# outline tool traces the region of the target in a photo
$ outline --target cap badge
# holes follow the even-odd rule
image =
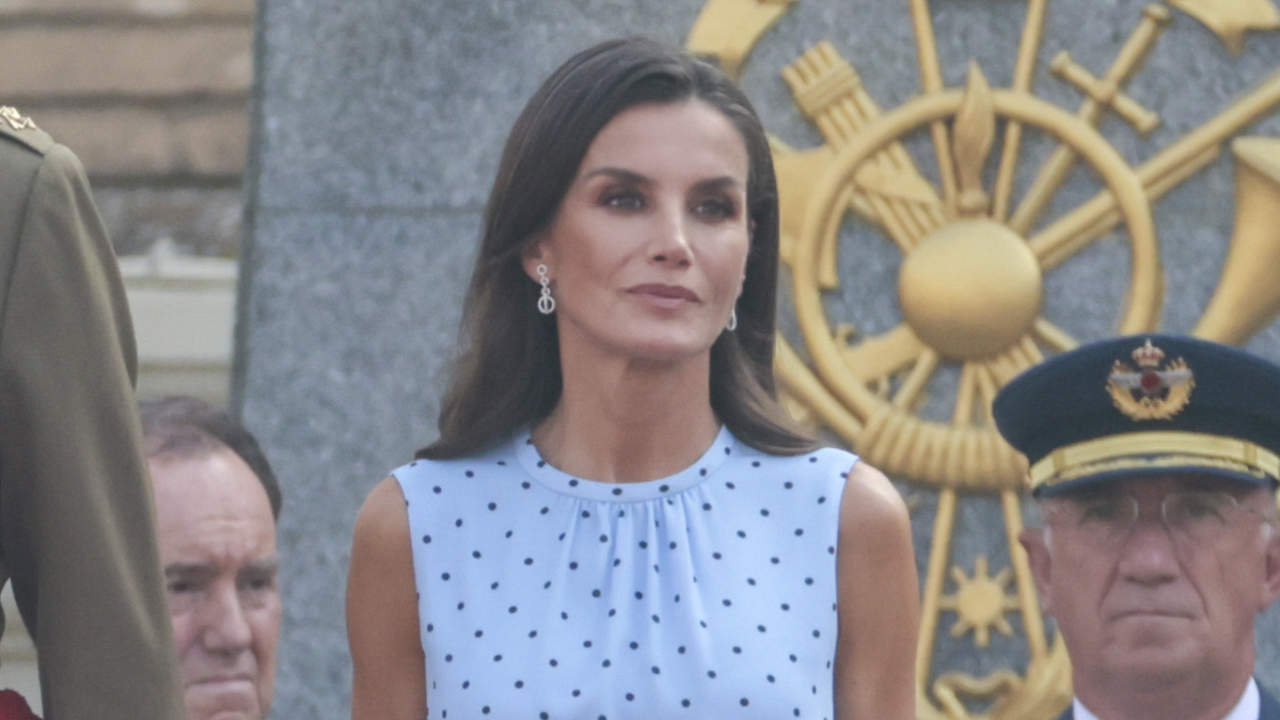
[[[1179,413],[1189,402],[1191,393],[1195,386],[1193,373],[1182,357],[1164,363],[1165,353],[1148,339],[1131,353],[1136,368],[1121,360],[1115,360],[1107,382],[1107,389],[1117,409],[1132,420],[1169,420]]]
[[[14,132],[30,129],[36,129],[36,126],[30,117],[24,116],[15,108],[11,106],[0,106],[0,119],[4,120],[11,128]]]

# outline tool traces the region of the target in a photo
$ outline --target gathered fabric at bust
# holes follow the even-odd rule
[[[393,471],[406,498],[426,671],[429,718],[591,718],[613,720],[668,718],[833,718],[833,672],[837,634],[836,556],[840,502],[846,477],[858,457],[830,448],[795,456],[774,456],[750,448],[723,427],[709,449],[693,465],[667,478],[637,483],[603,483],[568,475],[543,460],[526,431],[483,454],[453,460],[420,460]]]

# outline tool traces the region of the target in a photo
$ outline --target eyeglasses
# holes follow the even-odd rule
[[[1242,505],[1234,495],[1219,491],[1179,491],[1165,494],[1160,505],[1162,522],[1173,536],[1197,544],[1211,544],[1223,537],[1232,526],[1233,517],[1241,513],[1256,515],[1265,523],[1273,523],[1262,511]],[[1141,513],[1138,501],[1133,495],[1105,494],[1078,498],[1060,498],[1046,505],[1046,512],[1096,546],[1113,546],[1127,538]]]

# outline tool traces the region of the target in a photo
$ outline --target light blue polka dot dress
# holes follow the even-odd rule
[[[836,554],[840,500],[846,477],[857,456],[833,448],[785,458],[750,449],[723,428],[710,448],[694,465],[672,476],[650,482],[614,484],[573,477],[543,461],[526,432],[482,455],[447,461],[419,460],[394,472],[406,498],[424,649],[430,718],[653,720],[657,718],[833,718],[833,668],[837,635]]]

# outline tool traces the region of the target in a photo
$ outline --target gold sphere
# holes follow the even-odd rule
[[[1022,238],[1002,224],[986,219],[960,219],[936,229],[908,254],[900,268],[899,295],[904,318],[922,341],[945,355],[960,360],[981,359],[1002,353],[1030,329],[1042,307],[1043,289],[1040,265]]]

